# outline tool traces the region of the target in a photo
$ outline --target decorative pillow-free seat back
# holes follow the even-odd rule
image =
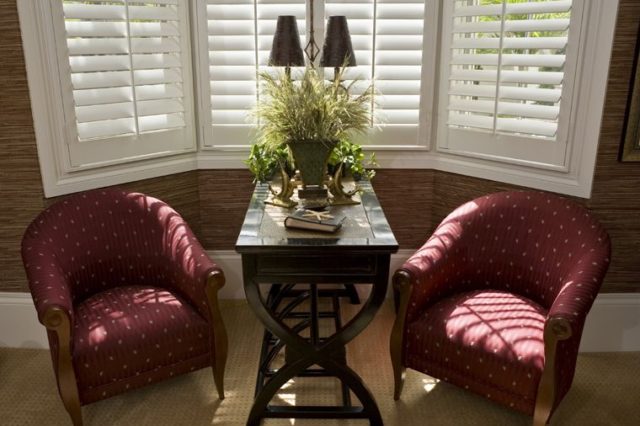
[[[609,239],[605,230],[583,207],[566,199],[540,192],[502,192],[481,197],[459,207],[444,219],[427,243],[403,267],[419,266],[426,259],[419,253],[426,252],[428,258],[449,256],[457,261],[429,273],[446,276],[441,285],[438,290],[441,295],[480,289],[493,289],[509,291],[526,297],[549,309],[558,294],[564,289],[575,284],[570,276],[581,263],[586,269],[591,268],[590,259],[608,258]],[[408,309],[419,311],[422,305],[418,303]],[[451,253],[452,241],[457,242]]]
[[[170,269],[170,264],[175,261],[181,261],[182,251],[190,241],[183,221],[173,209],[157,199],[138,193],[130,193],[117,189],[103,189],[72,196],[48,208],[29,227],[25,236],[25,243],[49,258],[66,277],[75,302],[81,301],[101,291],[124,285],[156,285],[173,278],[174,270]]]

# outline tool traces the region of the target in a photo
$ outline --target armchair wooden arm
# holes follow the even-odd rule
[[[406,370],[402,362],[402,351],[403,337],[412,284],[410,273],[405,270],[401,269],[396,271],[392,279],[394,290],[398,296],[397,311],[390,338],[390,350],[392,363],[394,374],[394,400],[398,400],[400,396],[404,382]]]
[[[228,337],[220,309],[218,299],[218,293],[225,283],[225,277],[223,271],[219,269],[215,269],[209,273],[205,289],[207,297],[213,335],[211,352],[212,354],[212,365],[214,380],[218,393],[220,399],[224,399],[224,373],[228,352]]]
[[[556,373],[556,358],[558,341],[569,339],[573,334],[570,322],[566,318],[556,316],[548,318],[545,324],[544,333],[545,363],[544,369],[539,383],[534,413],[533,426],[543,426],[547,424],[554,406],[558,390],[558,386]]]

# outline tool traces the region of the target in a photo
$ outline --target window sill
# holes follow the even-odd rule
[[[196,157],[194,152],[177,156],[158,158],[88,170],[66,173],[59,176],[43,174],[43,185],[45,197],[48,198],[107,186],[118,185],[130,182],[180,173],[197,169]]]
[[[381,150],[376,147],[364,147],[367,151],[372,150],[376,152],[376,159],[381,169],[419,169],[436,170],[504,183],[584,198],[589,198],[591,193],[592,176],[584,176],[579,173],[572,173],[560,170],[547,170],[529,167],[516,164],[509,164],[476,158],[448,155],[444,153],[428,151],[423,147],[415,146],[402,149],[389,149]],[[247,167],[244,162],[249,150],[236,150],[230,151],[202,151],[197,154],[197,169],[243,169]]]

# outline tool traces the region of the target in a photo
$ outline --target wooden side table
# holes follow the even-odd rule
[[[246,425],[259,425],[262,418],[367,418],[372,425],[383,425],[380,412],[370,391],[360,377],[346,364],[345,345],[359,334],[371,321],[383,302],[387,291],[390,255],[398,250],[398,245],[369,182],[362,182],[361,205],[333,207],[332,211],[339,211],[348,216],[342,227],[335,235],[285,229],[282,222],[289,211],[263,203],[269,194],[267,185],[257,184],[235,248],[242,256],[244,287],[248,303],[266,328],[259,368],[255,399]],[[343,385],[343,406],[276,406],[268,404],[281,387],[295,376],[331,376],[339,378]],[[335,301],[333,313],[319,312],[318,299],[326,290],[322,287],[332,283],[371,284],[371,291],[360,312],[346,325],[342,327]],[[291,313],[290,307],[278,308],[285,290],[307,298],[310,303],[309,313],[297,317],[301,321],[295,326],[287,326],[282,318]],[[318,336],[318,318],[332,315],[336,323],[336,333],[325,338]],[[283,348],[287,351],[285,365],[276,370],[268,370],[268,365],[274,356],[274,352]],[[349,389],[357,396],[363,406],[352,406],[349,396]],[[302,337],[299,333],[304,328],[309,328],[309,337]],[[266,297],[259,287],[271,285]],[[304,284],[304,289],[291,292],[295,285]]]

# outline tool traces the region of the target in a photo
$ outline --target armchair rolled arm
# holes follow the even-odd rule
[[[171,266],[173,273],[169,284],[182,296],[188,300],[205,319],[210,319],[210,300],[208,296],[210,293],[209,286],[218,291],[224,284],[224,276],[221,269],[211,260],[187,224],[180,218],[178,223],[167,230],[167,236],[172,242],[165,254],[165,259]]]
[[[564,278],[563,283],[556,296],[549,310],[548,318],[562,318],[569,322],[570,326],[576,330],[573,331],[580,331],[588,313],[598,293],[609,265],[609,255],[595,252],[590,252],[576,263],[568,275]]]
[[[22,254],[29,285],[39,321],[51,330],[60,320],[59,315],[63,312],[67,314],[69,322],[73,325],[73,300],[71,288],[65,275],[54,256],[44,248],[24,242],[22,250]]]
[[[610,247],[607,240],[600,250],[595,250],[582,257],[563,280],[563,285],[557,294],[549,310],[544,329],[545,357],[545,367],[539,384],[536,411],[533,416],[537,419],[547,419],[548,415],[570,388],[573,379],[580,340],[586,317],[597,295],[609,265]]]
[[[396,283],[410,287],[407,308],[407,316],[406,321],[412,322],[425,306],[439,299],[444,293],[453,280],[459,280],[465,268],[463,260],[465,250],[460,242],[460,233],[452,233],[448,227],[441,226],[427,242],[404,263],[398,272],[402,272],[404,278]]]

